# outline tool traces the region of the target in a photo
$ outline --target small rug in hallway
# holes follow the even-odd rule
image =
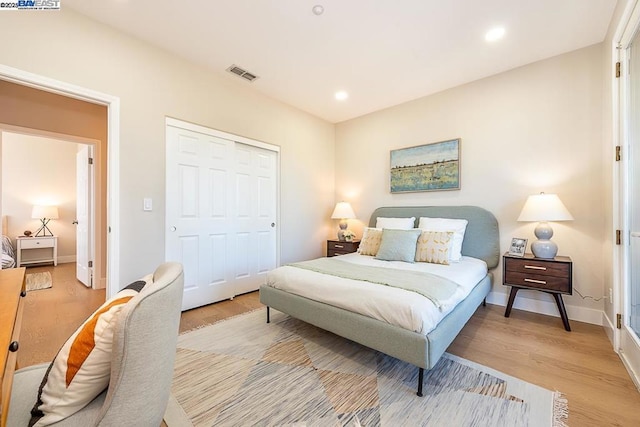
[[[567,416],[566,402],[560,395],[458,357],[446,353],[432,370],[425,372],[424,387],[425,397],[416,397],[417,371],[416,367],[362,346],[272,310],[272,323],[267,324],[265,310],[261,309],[183,334],[179,337],[171,400],[165,419],[169,426],[246,426],[250,425],[307,426],[563,426]]]
[[[37,273],[30,273],[26,274],[26,290],[28,291],[52,288],[52,278],[50,272],[39,272]]]

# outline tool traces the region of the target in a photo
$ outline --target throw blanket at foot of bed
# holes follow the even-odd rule
[[[450,280],[430,273],[359,265],[332,258],[321,258],[292,264],[290,266],[309,270],[338,277],[394,287],[417,293],[429,299],[441,310],[442,303],[448,299],[456,292],[458,285]]]

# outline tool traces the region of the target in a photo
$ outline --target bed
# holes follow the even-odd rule
[[[491,213],[481,208],[473,206],[428,206],[424,207],[384,207],[376,209],[371,216],[368,227],[375,227],[379,217],[390,218],[406,218],[415,217],[416,228],[420,217],[464,219],[468,221],[462,244],[462,258],[473,258],[486,264],[485,273],[460,301],[453,307],[449,307],[441,319],[437,319],[437,324],[423,333],[419,329],[413,330],[344,308],[339,307],[275,287],[270,278],[260,289],[260,301],[267,306],[267,322],[269,322],[269,309],[274,309],[333,333],[412,364],[419,368],[417,395],[422,396],[424,370],[433,368],[442,355],[489,293],[492,285],[492,275],[490,270],[498,266],[499,258],[499,234],[497,221]],[[326,282],[327,276],[317,272],[318,282]],[[271,277],[284,269],[293,267],[284,266],[270,273]]]
[[[1,238],[2,250],[1,257],[2,269],[12,268],[16,266],[15,251],[10,238],[7,235],[7,217],[2,215],[2,233]]]

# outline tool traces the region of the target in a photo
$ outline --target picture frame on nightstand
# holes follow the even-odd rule
[[[526,250],[528,239],[520,238],[513,238],[511,244],[508,254],[515,257],[524,257]]]

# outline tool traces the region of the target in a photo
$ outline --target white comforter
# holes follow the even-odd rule
[[[420,262],[413,264],[397,261],[383,261],[354,253],[341,256],[339,260],[365,265],[427,272],[445,277],[456,283],[458,287],[452,297],[443,302],[443,306],[440,310],[427,298],[417,293],[382,285],[342,278],[290,266],[284,266],[271,271],[267,275],[267,285],[300,296],[325,303],[377,319],[418,333],[427,334],[461,301],[466,297],[480,280],[486,276],[488,270],[485,262],[479,259],[463,256],[461,261],[447,266]]]

